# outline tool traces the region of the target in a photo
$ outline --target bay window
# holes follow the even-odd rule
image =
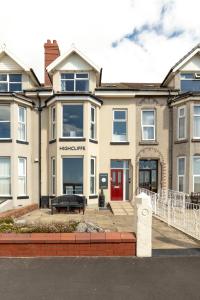
[[[11,170],[10,161],[10,157],[0,157],[0,196],[10,196],[11,194]]]
[[[94,157],[93,156],[90,160],[90,194],[93,195],[96,193],[96,158]]]
[[[19,106],[18,109],[18,140],[25,141],[26,141],[26,108],[22,107],[23,106]]]
[[[73,138],[82,137],[83,137],[83,105],[63,105],[63,137]]]
[[[11,136],[11,132],[10,115],[10,106],[8,105],[0,105],[0,139],[9,139]]]
[[[177,173],[178,181],[177,179],[178,191],[180,192],[184,192],[185,190],[185,166],[186,158],[184,157],[178,157],[177,162]]]
[[[143,110],[142,111],[141,121],[142,131],[142,140],[155,140],[155,110],[147,109]]]
[[[17,92],[22,91],[22,75],[20,74],[0,74],[0,92]]]
[[[55,157],[52,157],[51,160],[51,174],[52,178],[51,183],[51,191],[52,195],[55,195],[56,183],[56,170]]]
[[[185,139],[186,137],[186,107],[179,107],[178,110],[178,139]]]
[[[64,91],[69,91],[73,92],[78,91],[86,92],[89,91],[89,74],[87,73],[62,73],[61,76],[61,90]]]
[[[193,159],[193,191],[196,192],[200,192],[200,156],[194,156]]]
[[[52,140],[56,138],[56,110],[55,106],[51,108],[51,138]]]
[[[20,157],[18,159],[18,195],[21,196],[25,196],[27,192],[27,185],[26,162],[26,158]]]
[[[200,139],[200,105],[194,105],[193,110],[193,138]]]
[[[92,106],[91,105],[90,120],[90,138],[92,139],[96,139],[96,108]]]
[[[122,110],[116,109],[118,110],[113,110],[113,128],[112,141],[115,142],[126,142],[127,140],[127,110]]]

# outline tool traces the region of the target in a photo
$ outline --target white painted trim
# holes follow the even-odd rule
[[[179,140],[183,140],[187,138],[187,109],[185,105],[183,106],[178,107],[178,111],[177,114],[178,112],[177,121],[177,139]],[[179,120],[180,118],[184,118],[184,137],[180,138],[179,135]],[[180,116],[180,110],[183,109],[184,109],[184,115],[182,116]]]
[[[72,100],[74,105],[75,101],[80,102],[87,102],[87,101],[94,104],[95,105],[99,107],[101,107],[101,103],[98,103],[100,102],[88,96],[63,96],[59,95],[61,96],[57,96],[52,99],[53,100],[48,101],[47,106],[47,107],[53,104],[54,102],[58,101],[62,102],[65,101],[69,101],[71,102]]]
[[[6,49],[0,52],[0,59],[1,57],[1,56],[6,55],[8,56],[18,64],[24,71],[29,72],[30,70],[30,68],[23,63],[13,54],[8,50]]]
[[[121,143],[128,142],[128,110],[126,107],[125,109],[121,108],[117,109],[119,108],[113,108],[112,111],[112,142],[116,142],[120,143],[121,142]],[[123,141],[118,141],[114,140],[114,121],[121,122],[126,122],[126,140]],[[120,111],[125,112],[125,119],[116,119],[115,121],[114,116],[115,111]]]
[[[156,139],[156,128],[155,130],[156,124],[156,109],[152,108],[153,109],[148,108],[150,109],[141,109],[141,123],[142,137],[142,141],[155,141]],[[145,111],[150,111],[152,112],[153,110],[154,114],[154,125],[143,125],[143,112]],[[143,128],[145,127],[152,127],[154,130],[154,138],[152,139],[145,139],[144,137]]]
[[[196,49],[182,61],[173,69],[173,72],[176,72],[177,71],[185,64],[194,56],[200,51],[200,48],[198,48]]]

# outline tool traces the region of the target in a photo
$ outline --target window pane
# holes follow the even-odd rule
[[[86,73],[78,73],[77,75],[76,73],[76,78],[88,78],[88,74]]]
[[[114,121],[113,128],[113,140],[116,141],[125,141],[127,140],[126,135],[126,122],[120,122]]]
[[[75,193],[79,194],[83,194],[83,159],[81,158],[63,158],[63,194],[71,193],[71,194]]]
[[[4,157],[0,157],[0,177],[10,177],[10,158]]]
[[[82,137],[83,135],[83,106],[81,105],[64,105],[63,108],[63,136],[66,137]]]
[[[0,92],[7,92],[8,90],[8,84],[6,83],[0,83]]]
[[[26,195],[26,184],[25,177],[20,177],[18,180],[18,194],[21,195]]]
[[[126,111],[116,111],[118,110],[114,111],[114,120],[125,120],[126,118]]]
[[[18,168],[19,166],[18,175],[21,176],[25,176],[26,172],[26,162],[24,158],[19,158],[19,163]]]
[[[185,171],[185,159],[183,158],[179,158],[178,161],[178,175],[184,175]]]
[[[95,110],[92,106],[91,111],[91,121],[94,121],[95,119]]]
[[[185,136],[185,118],[183,117],[181,118],[179,118],[179,138],[184,138]]]
[[[9,74],[9,81],[12,82],[21,82],[22,81],[21,78],[21,74]]]
[[[3,123],[5,122],[0,122],[0,139],[9,138],[10,138],[10,122],[7,122]]]
[[[200,115],[200,106],[194,106],[194,114],[197,115],[195,114]]]
[[[182,73],[181,76],[181,78],[188,79],[193,79],[194,77],[193,73]]]
[[[123,168],[123,162],[125,161],[121,160],[111,160],[111,168],[117,168],[115,169],[119,168]]]
[[[182,107],[179,111],[179,116],[184,116],[185,112],[185,109],[183,108]]]
[[[11,194],[10,180],[9,178],[5,179],[7,178],[0,178],[0,194],[1,196],[6,195],[4,196],[9,195]]]
[[[72,80],[67,81],[69,80],[64,80],[62,81],[61,82],[61,87],[62,91],[74,91],[74,81]]]
[[[194,176],[194,192],[200,192],[200,176]]]
[[[152,127],[144,127],[143,130],[143,139],[146,140],[153,140],[154,138],[154,128]]]
[[[184,177],[183,176],[179,176],[179,184],[178,189],[179,187],[179,192],[183,192],[184,190]]]
[[[21,123],[19,123],[18,126],[18,139],[21,140],[25,141],[26,139],[26,135],[25,124]]]
[[[94,175],[95,169],[94,159],[91,159],[91,175]]]
[[[0,74],[0,81],[7,81],[7,74]]]
[[[194,119],[194,137],[200,137],[200,116],[198,117],[199,116],[195,116]]]
[[[194,157],[193,160],[193,175],[200,175],[200,157]]]
[[[154,125],[154,111],[143,111],[142,114],[143,118],[142,116],[142,124],[145,125]]]
[[[181,91],[185,91],[183,92],[190,91],[200,91],[200,80],[181,80]]]
[[[0,105],[0,122],[3,121],[10,121],[10,106]]]
[[[23,107],[19,107],[19,121],[21,122],[25,122],[25,108]]]
[[[95,139],[95,129],[94,124],[91,124],[91,139]]]
[[[76,86],[75,90],[78,91],[88,91],[89,89],[89,81],[87,80],[76,80]]]
[[[11,92],[18,91],[22,91],[22,84],[20,83],[10,83],[9,86],[9,91]]]
[[[74,79],[74,73],[64,73],[62,74],[61,75],[61,79]]]
[[[95,193],[95,178],[94,177],[90,177],[90,193],[93,194]]]

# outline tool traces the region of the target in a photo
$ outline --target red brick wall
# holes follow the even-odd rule
[[[3,218],[8,217],[12,217],[16,218],[21,216],[32,211],[37,209],[38,208],[38,204],[30,204],[32,205],[23,206],[25,207],[13,209],[2,213],[0,213],[0,219]]]
[[[112,233],[55,233],[45,234],[41,233],[23,234],[16,234],[12,233],[8,234],[0,234],[0,256],[9,257],[29,257],[52,256],[136,256],[136,239],[134,233]]]
[[[44,73],[45,74],[44,81],[45,86],[51,86],[51,82],[49,78],[48,74],[46,70],[46,67],[50,64],[59,56],[60,56],[60,52],[59,47],[56,40],[52,40],[54,41],[52,43],[50,40],[46,40],[48,41],[44,44],[44,64],[45,68]]]

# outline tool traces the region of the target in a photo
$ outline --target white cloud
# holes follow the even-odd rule
[[[126,81],[133,82],[146,81],[151,82],[156,81],[160,82],[174,63],[178,60],[198,42],[200,41],[200,20],[199,16],[200,6],[199,0],[121,0],[59,0],[55,1],[51,0],[45,0],[38,2],[23,0],[8,0],[1,3],[0,18],[0,43],[6,43],[9,49],[14,53],[23,61],[34,68],[41,81],[43,81],[43,44],[48,39],[57,39],[62,52],[66,52],[73,42],[97,64],[103,67],[103,81]],[[143,32],[140,37],[144,48],[125,38],[116,48],[112,48],[112,43],[146,24],[156,25],[159,22],[161,9],[165,4],[169,8],[162,18],[163,27],[166,33],[170,33],[176,30],[182,30],[185,32],[177,38],[169,39],[164,35],[159,35],[154,32]]]

